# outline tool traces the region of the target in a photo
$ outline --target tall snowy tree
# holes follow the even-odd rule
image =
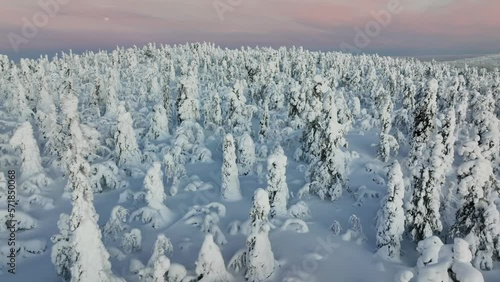
[[[283,216],[287,215],[287,206],[289,197],[289,193],[288,186],[286,180],[286,174],[287,158],[284,154],[282,149],[280,147],[276,152],[270,155],[267,160],[268,164],[268,170],[267,179],[268,185],[267,190],[269,194],[270,200],[271,212],[271,216]]]
[[[484,158],[477,141],[470,141],[459,149],[459,154],[463,156],[465,161],[458,169],[458,191],[460,199],[460,205],[456,215],[456,221],[452,228],[452,232],[454,236],[466,238],[470,245],[473,252],[474,260],[474,265],[483,269],[491,269],[493,265],[492,260],[500,254],[500,221],[499,212],[493,200],[494,190],[494,179],[493,168],[490,161]]]
[[[184,121],[188,120],[191,121],[195,121],[199,120],[199,106],[200,108],[198,97],[199,93],[197,77],[194,72],[190,71],[188,73],[182,76],[179,82],[179,93],[177,99],[176,105],[177,111],[177,120],[179,125]]]
[[[457,88],[458,92],[456,95],[456,100],[457,102],[455,106],[456,111],[457,129],[462,130],[463,126],[464,126],[467,119],[467,113],[469,108],[469,104],[470,96],[469,89],[466,89],[466,80],[464,76],[460,75],[458,78],[458,83]]]
[[[224,260],[218,246],[214,242],[212,234],[207,234],[200,250],[196,264],[195,262],[196,267],[195,271],[197,276],[198,281],[207,282],[221,282],[232,281],[233,279],[232,275],[227,271],[225,265]]]
[[[162,255],[155,262],[153,268],[153,282],[164,282],[166,277],[166,273],[168,272],[171,265],[170,261],[166,256]]]
[[[450,211],[455,208],[454,207],[456,201],[454,198],[455,190],[454,192],[455,187],[453,183],[446,184],[446,178],[452,170],[455,155],[456,127],[456,119],[455,115],[456,113],[454,108],[451,107],[445,110],[445,114],[439,115],[440,125],[437,135],[435,138],[434,142],[442,142],[443,145],[435,144],[433,149],[435,154],[434,159],[435,162],[434,167],[441,163],[443,167],[440,169],[442,176],[436,175],[436,177],[443,177],[442,181],[438,181],[441,185],[441,209],[443,217],[443,223],[451,224],[448,219],[453,212]]]
[[[411,145],[411,151],[409,157],[409,164],[412,168],[418,165],[418,160],[423,156],[427,146],[427,144],[432,137],[436,125],[435,123],[437,107],[437,101],[438,81],[434,79],[430,79],[427,83],[420,96],[420,99],[414,113],[414,121]]]
[[[238,164],[238,170],[241,175],[246,175],[251,174],[256,161],[255,150],[255,146],[252,138],[249,134],[245,132],[239,139],[237,143],[238,145],[238,156],[237,160]]]
[[[72,252],[71,279],[72,282],[81,281],[123,281],[112,274],[111,265],[109,261],[109,255],[101,240],[101,231],[97,223],[98,217],[93,204],[93,191],[89,179],[90,166],[85,159],[81,156],[82,150],[80,146],[75,146],[68,149],[71,156],[67,171],[69,179],[67,185],[71,187],[68,190],[72,191],[72,195],[73,205],[70,217],[71,243]],[[77,126],[76,120],[73,120],[71,127]]]
[[[215,128],[221,125],[222,123],[222,113],[220,96],[219,96],[218,92],[214,91],[213,93],[212,91],[209,101],[205,105],[205,121],[204,119],[205,126]]]
[[[486,95],[478,97],[477,101],[473,108],[473,118],[474,132],[479,138],[478,144],[485,159],[489,160],[494,164],[499,164],[500,158],[500,121],[494,113],[495,109],[495,104],[491,92]]]
[[[117,128],[115,135],[116,145],[115,149],[115,153],[116,161],[118,166],[123,166],[136,165],[140,163],[142,159],[140,150],[137,143],[136,136],[134,131],[132,118],[129,112],[126,111],[124,104],[121,104],[118,109]]]
[[[240,185],[238,175],[238,168],[236,162],[236,157],[234,140],[232,134],[228,134],[224,137],[223,146],[223,161],[221,174],[222,174],[221,194],[224,199],[230,201],[237,201],[241,199]]]
[[[270,228],[268,221],[269,211],[270,213],[269,196],[265,190],[259,188],[255,191],[253,199],[253,205],[250,213],[251,223],[251,230],[246,242],[246,267],[245,278],[249,281],[254,282],[263,281],[269,278],[274,272],[276,266],[275,265],[274,257],[268,235]]]
[[[153,107],[153,111],[150,117],[150,126],[146,136],[147,137],[152,140],[162,140],[169,136],[169,122],[166,109],[164,108],[162,104],[158,104]]]
[[[119,114],[119,109],[117,108],[118,102],[116,85],[117,75],[117,70],[112,70],[107,83],[107,94],[105,97],[105,115],[110,117]]]
[[[431,145],[431,152],[427,151],[422,157],[421,166],[417,171],[413,170],[413,176],[412,180],[413,192],[408,206],[407,217],[407,224],[412,236],[414,240],[419,241],[433,235],[438,232],[442,231],[442,223],[440,217],[440,192],[446,176],[444,164],[442,137],[438,133],[435,140]]]
[[[101,117],[101,114],[105,112],[103,97],[103,82],[101,78],[99,73],[97,73],[95,79],[94,88],[90,96],[88,101],[91,114],[98,117]],[[98,70],[95,71],[98,72]]]
[[[121,237],[127,228],[128,227],[124,224],[128,215],[128,210],[123,207],[118,205],[112,209],[110,218],[103,228],[103,233],[104,237],[109,239],[116,240]]]
[[[141,250],[142,240],[142,234],[140,230],[141,229],[134,228],[129,232],[124,234],[122,238],[121,245],[122,249],[127,253],[133,253],[138,252]]]
[[[267,138],[269,131],[269,124],[270,114],[269,110],[268,101],[267,99],[264,99],[263,108],[261,115],[260,122],[260,127],[258,137],[259,135],[259,142],[265,142],[263,141]]]
[[[441,125],[438,132],[441,136],[443,145],[443,153],[445,166],[444,170],[447,174],[452,168],[452,165],[454,160],[455,148],[456,134],[455,130],[456,126],[456,118],[454,109],[450,108],[446,110],[445,114],[440,115],[440,121]]]
[[[63,141],[63,137],[60,133],[61,129],[57,119],[57,110],[52,97],[48,92],[48,87],[47,83],[43,80],[41,87],[38,100],[36,114],[39,131],[44,139],[44,152],[53,156],[57,156],[57,152],[61,148]]]
[[[145,199],[148,206],[139,209],[131,214],[131,219],[135,219],[140,218],[143,223],[151,224],[152,228],[160,228],[169,223],[172,219],[172,212],[165,206],[164,202],[167,196],[164,191],[163,178],[163,174],[160,162],[155,162],[148,170],[144,179]]]
[[[18,119],[21,122],[30,120],[33,114],[33,112],[29,105],[27,95],[26,86],[28,85],[23,85],[21,75],[18,71],[17,65],[11,68],[12,72],[11,76],[13,81],[13,90],[11,93],[11,97],[5,102],[10,112],[14,114]]]
[[[26,180],[35,175],[44,173],[42,165],[41,157],[39,148],[33,134],[33,130],[30,122],[26,121],[16,130],[10,140],[10,144],[15,148],[21,148],[21,173],[20,178],[21,182]]]
[[[162,256],[164,256],[173,252],[173,246],[169,238],[167,238],[163,233],[162,235],[161,233],[157,235],[157,238],[154,244],[152,254],[147,264],[150,267],[154,266],[155,262]]]
[[[55,267],[57,275],[64,281],[70,281],[71,277],[71,266],[73,262],[72,248],[71,243],[71,233],[69,225],[70,220],[69,215],[62,213],[57,223],[59,233],[51,237],[51,240],[53,244],[51,252],[51,260]]]
[[[390,167],[387,176],[388,195],[384,198],[382,206],[377,215],[377,255],[384,259],[392,261],[398,261],[400,256],[402,236],[404,232],[404,228],[405,212],[403,207],[404,193],[405,188],[403,176],[400,165],[396,160]]]
[[[337,199],[342,195],[344,187],[347,185],[347,158],[341,148],[347,144],[344,136],[345,134],[343,126],[338,122],[336,107],[334,101],[334,92],[327,88],[324,100],[322,118],[324,122],[318,130],[319,135],[317,140],[313,141],[318,149],[309,166],[306,177],[310,183],[309,187],[310,191],[317,195],[322,199],[329,198],[333,201]]]
[[[412,146],[409,158],[410,171],[412,176],[412,195],[408,206],[407,221],[407,225],[414,240],[419,241],[431,236],[442,230],[442,224],[440,218],[440,191],[445,175],[443,171],[443,149],[442,138],[439,134],[435,135],[436,124],[437,98],[438,83],[435,79],[431,79],[427,83],[422,96],[415,113],[413,132]],[[433,136],[438,137],[438,140],[432,140]]]
[[[376,100],[378,111],[380,123],[381,130],[380,135],[380,140],[377,155],[382,161],[386,162],[389,160],[391,151],[396,153],[399,148],[399,145],[397,141],[390,133],[392,127],[393,117],[393,102],[389,92],[382,90],[377,93]]]
[[[78,97],[71,93],[65,95],[61,99],[63,119],[62,126],[63,146],[58,150],[62,151],[58,154],[61,156],[62,168],[64,172],[68,172],[66,169],[74,154],[70,150],[77,150],[82,157],[86,159],[95,154],[96,151],[100,144],[100,133],[93,127],[80,123],[80,115],[78,109]],[[71,92],[73,90],[67,90]]]
[[[300,119],[300,115],[304,112],[306,105],[306,98],[305,93],[301,91],[299,83],[296,81],[292,81],[289,87],[289,93],[290,99],[289,97],[288,115],[288,119],[292,127],[296,128],[300,128],[303,122]]]
[[[246,86],[245,82],[241,80],[237,80],[230,91],[227,92],[224,98],[225,102],[223,106],[223,112],[225,120],[224,124],[226,124],[228,129],[236,134],[240,134],[244,132],[251,132],[251,121],[253,114],[253,107],[247,105],[246,95],[245,97]]]

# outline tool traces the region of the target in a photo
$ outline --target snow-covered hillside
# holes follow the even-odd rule
[[[424,281],[497,282],[500,275],[500,163],[500,73],[472,68],[461,70],[445,64],[376,56],[315,52],[298,49],[243,48],[238,50],[221,49],[209,43],[158,47],[152,44],[144,47],[29,60],[16,64],[0,55],[0,154],[0,281],[204,281],[332,281],[351,282]]]
[[[489,55],[470,58],[457,60],[446,62],[448,64],[458,67],[462,67],[466,66],[466,65],[470,67],[485,68],[490,70],[494,70],[496,68],[500,68],[500,54],[492,54],[494,55]]]

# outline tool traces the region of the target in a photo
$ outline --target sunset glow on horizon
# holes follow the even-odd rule
[[[50,54],[71,49],[76,51],[106,49],[113,49],[117,46],[143,45],[152,42],[159,44],[176,44],[188,42],[211,42],[224,47],[255,46],[301,46],[314,50],[343,50],[342,44],[354,46],[361,52],[400,56],[484,54],[500,52],[500,0],[426,0],[417,2],[413,0],[269,0],[103,0],[40,0],[17,0],[3,3],[0,12],[0,53],[15,57],[37,57],[42,54]],[[377,15],[387,15],[388,5],[398,5],[398,13],[391,13],[386,25],[379,23],[380,29],[359,49],[356,43],[357,30],[364,31],[369,23],[377,20]]]

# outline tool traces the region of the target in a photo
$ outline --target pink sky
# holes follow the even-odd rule
[[[142,45],[149,42],[165,43],[169,44],[205,41],[231,47],[246,45],[274,46],[293,45],[322,50],[339,50],[342,42],[355,46],[355,28],[364,29],[367,23],[374,20],[371,11],[387,10],[387,5],[392,1],[398,1],[403,9],[401,13],[391,15],[391,21],[360,50],[364,52],[394,55],[412,55],[479,54],[500,52],[500,0],[259,0],[22,0],[1,0],[0,21],[0,52],[15,56],[37,56],[42,53],[51,53],[61,50],[109,49],[118,46]],[[40,26],[34,36],[13,44],[13,36],[25,37],[22,32],[25,19],[33,23],[33,18],[45,13],[39,2],[56,2],[64,2],[45,26]],[[230,7],[220,18],[215,5]]]

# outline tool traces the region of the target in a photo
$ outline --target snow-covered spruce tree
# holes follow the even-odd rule
[[[342,195],[344,187],[347,185],[347,158],[344,153],[340,148],[346,145],[345,134],[343,126],[337,121],[337,112],[334,100],[334,95],[333,91],[327,90],[324,99],[322,119],[325,121],[319,133],[321,134],[316,141],[318,149],[317,155],[312,160],[307,171],[306,178],[310,183],[309,187],[311,192],[317,195],[322,199],[329,198],[333,201],[337,199]]]
[[[269,211],[270,213],[269,196],[265,190],[259,188],[255,191],[253,199],[253,205],[250,213],[251,223],[251,230],[246,242],[246,267],[245,278],[249,281],[254,282],[263,281],[269,278],[274,273],[275,267],[274,257],[268,235],[270,228],[268,221]]]
[[[304,112],[306,105],[306,100],[305,93],[301,91],[300,86],[298,82],[294,80],[291,83],[289,87],[289,98],[288,115],[288,119],[292,128],[301,128],[303,122],[301,121],[300,116]]]
[[[440,134],[442,138],[443,148],[443,156],[445,157],[444,162],[445,167],[444,170],[446,174],[452,169],[452,165],[454,160],[455,149],[456,133],[456,120],[455,111],[452,107],[446,110],[445,114],[441,115],[439,119],[441,124],[438,134]]]
[[[77,148],[73,147],[71,150],[72,157],[68,167],[69,178],[68,185],[72,192],[73,206],[70,218],[71,242],[72,253],[71,278],[71,282],[84,281],[124,281],[114,276],[111,270],[111,265],[109,261],[109,255],[101,240],[102,235],[97,222],[98,216],[93,205],[93,192],[88,177],[90,167]]]
[[[457,129],[459,131],[463,131],[465,123],[467,119],[467,113],[469,108],[469,104],[470,96],[469,89],[466,88],[466,80],[464,76],[460,75],[458,78],[458,87],[457,85],[458,92],[456,95],[456,100],[457,102],[455,106],[456,111]]]
[[[149,260],[148,261],[147,266],[152,267],[153,267],[155,262],[162,256],[164,256],[173,252],[173,246],[169,238],[167,238],[163,233],[162,235],[161,233],[157,235],[157,238],[154,244],[152,254]]]
[[[402,107],[394,112],[393,122],[396,133],[396,137],[399,143],[406,143],[408,142],[407,138],[411,138],[413,130],[413,126],[414,120],[413,116],[415,109],[415,99],[417,90],[415,85],[411,78],[407,77],[404,82],[403,95]]]
[[[383,162],[388,162],[392,150],[395,154],[399,148],[399,145],[397,141],[390,133],[392,127],[393,115],[393,107],[394,107],[392,99],[388,91],[380,91],[376,97],[376,101],[380,123],[381,130],[380,135],[380,140],[377,155]]]
[[[118,107],[117,130],[115,136],[116,143],[115,152],[116,162],[119,167],[124,166],[131,166],[139,164],[142,160],[141,153],[138,146],[135,133],[134,131],[132,118],[129,112],[127,112],[123,103]]]
[[[441,134],[435,134],[435,139],[428,143],[431,146],[430,151],[426,151],[421,157],[419,168],[413,168],[412,189],[412,194],[407,211],[407,222],[408,228],[414,240],[419,241],[431,236],[438,232],[442,231],[442,225],[440,213],[441,198],[440,200],[441,189],[445,181],[446,175],[444,148]]]
[[[442,138],[435,140],[430,140],[434,136],[440,137],[440,134],[434,135],[436,126],[437,95],[438,83],[434,78],[428,81],[415,112],[413,132],[413,136],[409,161],[411,175],[412,195],[407,210],[407,226],[414,240],[419,241],[431,236],[436,232],[440,232],[442,229],[439,210],[440,206],[440,191],[445,173],[443,173],[443,149]]]
[[[493,202],[495,201],[480,199],[476,206],[477,213],[476,213],[478,221],[469,234],[464,239],[469,242],[474,257],[473,264],[477,269],[488,270],[492,270],[494,266],[494,261],[498,261],[500,257],[500,214],[497,205]]]
[[[223,145],[223,159],[222,170],[221,172],[222,176],[221,193],[223,198],[228,201],[237,201],[241,199],[240,185],[238,175],[238,168],[236,162],[235,146],[233,137],[231,134],[227,134],[224,138]]]
[[[124,234],[122,238],[121,244],[121,248],[127,253],[133,253],[138,252],[141,250],[142,242],[142,235],[140,229],[134,228],[129,232]]]
[[[444,245],[438,237],[432,236],[418,243],[417,251],[421,254],[417,261],[416,276],[412,279],[412,274],[406,275],[406,279],[400,275],[399,280],[394,281],[415,281],[419,282],[428,281],[449,281],[472,282],[484,282],[484,278],[480,271],[471,265],[472,254],[469,249],[469,244],[464,240],[456,237],[453,244]]]
[[[46,82],[44,81],[41,86],[39,97],[36,110],[36,117],[39,131],[44,140],[44,153],[54,156],[57,156],[57,152],[61,147],[63,142],[60,125],[57,119],[57,110],[52,98],[47,89],[48,87]]]
[[[195,121],[199,120],[199,106],[200,108],[198,97],[199,94],[197,77],[193,71],[189,71],[189,72],[181,77],[179,81],[179,91],[176,103],[177,115],[177,121],[179,125],[184,121],[188,120],[191,121]]]
[[[259,138],[259,142],[264,143],[268,135],[269,129],[269,121],[270,115],[268,103],[269,105],[269,103],[267,98],[264,99],[262,114],[261,112],[261,117],[259,122],[260,126],[258,137]]]
[[[233,277],[226,269],[225,263],[219,248],[214,242],[212,234],[207,234],[204,241],[199,253],[197,261],[195,263],[196,267],[195,271],[197,276],[198,281],[209,282],[219,282],[232,281]]]
[[[145,199],[148,206],[139,209],[131,214],[131,219],[136,219],[140,218],[141,222],[147,224],[151,223],[152,228],[160,228],[169,223],[172,219],[172,212],[165,206],[164,202],[167,196],[164,191],[163,178],[163,174],[160,162],[155,162],[149,169],[146,174],[144,181],[144,188],[146,191]]]
[[[150,126],[148,131],[146,137],[152,140],[162,140],[169,136],[169,122],[166,110],[161,103],[154,106],[153,111],[150,117]]]
[[[391,261],[398,261],[400,256],[402,236],[404,232],[404,228],[405,212],[403,207],[403,203],[405,186],[403,176],[400,165],[396,160],[390,167],[387,176],[388,195],[383,199],[382,206],[377,215],[377,255],[382,258]]]
[[[128,210],[123,207],[118,205],[112,209],[110,218],[103,228],[103,236],[107,239],[116,240],[121,237],[128,227],[125,223],[128,215]]]
[[[472,256],[468,242],[460,238],[455,238],[453,248],[453,263],[451,267],[448,271],[450,278],[456,281],[473,282],[484,282],[484,278],[481,272],[476,268],[471,265]]]
[[[101,113],[105,112],[103,97],[103,83],[99,73],[96,73],[95,81],[94,84],[94,88],[91,93],[89,99],[89,105],[90,112],[93,116],[100,117],[101,117]],[[95,71],[98,72],[98,70]]]
[[[271,209],[271,216],[287,216],[287,206],[289,197],[289,193],[288,186],[286,180],[286,175],[287,157],[283,154],[283,150],[280,148],[268,157],[267,164],[268,169],[267,180],[268,185],[267,190],[269,194],[269,198]]]
[[[30,122],[27,121],[23,123],[17,128],[10,140],[10,145],[14,148],[20,148],[21,152],[21,172],[20,181],[22,182],[27,180],[31,177],[44,173],[41,160],[40,151],[33,134],[33,130]]]
[[[255,146],[252,138],[249,134],[245,132],[239,139],[237,143],[238,147],[238,156],[237,160],[238,166],[238,170],[241,175],[246,175],[251,174],[256,161],[255,150]]]
[[[479,141],[478,144],[485,159],[490,160],[493,164],[497,164],[500,159],[500,121],[494,113],[495,105],[491,92],[487,95],[479,97],[474,108],[473,121],[475,132],[479,137]]]
[[[403,106],[407,111],[410,115],[414,112],[416,104],[415,99],[417,92],[416,86],[415,85],[411,78],[407,78],[406,80],[405,78],[405,84],[403,92]],[[409,125],[407,133],[411,133],[412,123],[407,124]]]
[[[98,163],[94,163],[91,167],[91,172],[90,181],[95,193],[101,193],[104,191],[115,190],[128,184],[126,181],[120,180],[119,174],[119,170],[114,161],[109,160],[104,162]]]
[[[160,72],[159,71],[158,64],[154,63],[151,67],[149,67],[146,75],[147,83],[147,89],[149,94],[148,97],[148,102],[155,103],[159,102],[163,100],[164,96],[162,92],[162,88],[159,81],[159,76]]]
[[[314,158],[319,156],[321,151],[320,147],[322,140],[322,135],[324,127],[323,124],[325,120],[322,115],[326,114],[319,109],[325,109],[324,103],[327,101],[322,102],[322,100],[326,94],[330,90],[325,84],[320,76],[316,76],[314,79],[316,83],[314,84],[307,82],[301,91],[307,91],[307,98],[306,111],[304,112],[304,116],[306,123],[302,136],[302,144],[301,148],[303,153],[303,158],[307,161],[312,161]],[[330,98],[328,104],[334,106],[334,99]],[[306,86],[312,89],[304,89]],[[327,115],[330,111],[330,109],[327,109]],[[332,110],[336,114],[337,110]],[[335,121],[339,121],[336,118]]]
[[[168,272],[171,265],[170,261],[166,256],[162,255],[155,262],[153,268],[153,281],[151,282],[164,282],[166,277],[166,273]]]
[[[257,282],[264,281],[270,278],[276,267],[270,241],[268,235],[270,228],[268,217],[271,209],[269,202],[269,194],[263,189],[260,188],[255,191],[253,198],[253,204],[250,213],[250,230],[246,242],[246,248],[242,249],[235,254],[230,261],[229,266],[237,271],[241,270],[245,270],[245,279],[252,282]]]
[[[450,194],[445,191],[444,185],[449,172],[451,170],[454,157],[455,128],[454,109],[449,109],[447,113],[450,115],[446,117],[440,115],[440,122],[436,134],[434,134],[433,139],[428,142],[429,150],[420,159],[420,167],[416,175],[413,175],[414,184],[413,189],[418,189],[413,191],[412,200],[409,211],[409,215],[413,220],[420,221],[413,216],[420,214],[417,210],[419,205],[422,210],[421,220],[433,222],[430,228],[438,232],[442,230],[442,225],[439,212],[436,205],[440,205],[439,210],[443,209],[445,205],[451,205],[454,203],[444,203],[444,194]],[[428,232],[424,238],[430,236]],[[446,187],[446,189],[451,189],[451,187]],[[440,195],[440,200],[436,197]]]
[[[435,123],[437,107],[437,101],[438,81],[434,79],[430,79],[427,83],[420,96],[420,99],[414,113],[414,121],[411,144],[411,150],[409,156],[409,163],[410,167],[418,167],[418,161],[423,156],[429,142],[435,129]]]
[[[60,151],[59,155],[61,156],[62,170],[66,173],[66,169],[74,156],[71,150],[76,150],[80,156],[87,160],[95,153],[100,143],[99,139],[101,134],[95,129],[90,126],[80,123],[80,116],[78,110],[78,98],[73,94],[70,88],[70,94],[64,95],[61,99],[63,120],[61,128],[61,133],[63,137],[63,146],[59,149]]]
[[[140,262],[137,268],[143,268],[138,271],[139,279],[142,281],[147,281],[156,282],[165,281],[165,277],[170,267],[170,261],[166,255],[172,253],[173,247],[169,239],[163,234],[158,234],[153,249],[152,254],[145,268]]]
[[[107,83],[107,94],[105,97],[105,115],[111,117],[121,113],[117,107],[118,103],[117,93],[116,92],[116,88],[117,70],[113,69],[110,74]]]
[[[7,107],[12,114],[17,117],[20,122],[27,121],[31,119],[33,112],[29,105],[27,97],[26,89],[22,82],[21,75],[18,71],[18,67],[14,65],[11,70],[12,70],[11,76],[13,85],[12,84],[13,90],[9,98],[6,102]]]
[[[217,91],[213,91],[210,95],[209,101],[205,105],[205,115],[204,123],[206,127],[211,128],[215,128],[219,127],[222,123],[222,119],[221,100],[219,95]]]
[[[69,225],[70,220],[69,215],[62,213],[57,223],[59,234],[51,236],[51,240],[53,244],[51,254],[51,261],[55,266],[57,275],[64,281],[70,281],[71,277],[71,268],[73,256],[72,253],[73,250],[71,244],[71,233]]]
[[[171,117],[172,105],[172,101],[170,86],[170,80],[167,78],[161,77],[160,80],[160,85],[162,93],[163,96],[162,101],[163,106],[166,111],[169,118]]]
[[[485,159],[482,153],[477,141],[469,141],[459,150],[459,154],[463,156],[465,161],[458,169],[458,192],[460,199],[460,203],[459,208],[456,214],[456,221],[451,230],[454,236],[465,238],[469,243],[473,252],[474,264],[482,269],[491,269],[494,256],[498,257],[500,250],[499,242],[500,238],[500,223],[499,212],[493,200],[494,189],[494,176],[491,162]]]
[[[228,131],[233,132],[237,134],[241,134],[243,132],[251,132],[251,121],[253,114],[253,107],[246,104],[246,99],[245,95],[246,85],[244,81],[238,79],[235,83],[231,90],[228,92],[224,98],[225,100],[223,111],[223,113],[227,127]]]
[[[271,109],[275,110],[279,110],[283,109],[285,102],[285,97],[283,91],[283,82],[279,80],[276,84],[275,80],[271,77],[269,77],[265,85],[265,90],[264,95],[269,98]]]
[[[167,152],[164,156],[163,161],[165,169],[165,174],[167,181],[168,181],[172,180],[175,184],[175,179],[179,180],[180,178],[186,174],[184,163],[179,160],[174,154],[173,152]],[[171,194],[174,195],[177,191]],[[173,192],[172,189],[171,192]]]
[[[434,142],[442,142],[442,146],[437,144],[434,145],[434,149],[437,155],[434,156],[434,161],[442,162],[443,167],[440,171],[442,172],[442,177],[446,178],[446,176],[451,172],[455,156],[456,126],[455,109],[453,108],[446,109],[444,114],[439,114],[440,126]],[[453,182],[446,185],[446,179],[443,179],[440,193],[442,200],[440,209],[442,213],[443,221],[447,226],[451,225],[448,219],[453,212],[451,212],[456,202],[454,198],[455,194],[455,187]]]
[[[166,194],[164,192],[163,179],[163,174],[161,169],[161,165],[159,162],[155,162],[152,166],[148,171],[144,180],[144,187],[146,191],[146,200],[151,208],[160,210],[164,206],[163,202],[164,202],[166,198]]]

